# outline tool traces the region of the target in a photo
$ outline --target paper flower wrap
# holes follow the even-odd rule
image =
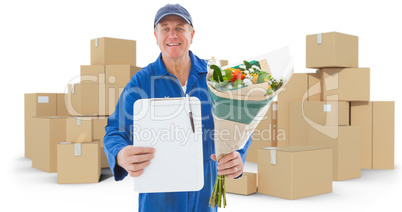
[[[270,90],[271,86],[270,82],[237,86],[237,88],[232,88],[233,80],[229,86],[223,89],[219,84],[228,84],[227,80],[220,83],[213,79],[214,70],[210,68],[212,62],[208,66],[207,84],[211,99],[215,129],[214,139],[215,145],[215,152],[218,163],[222,157],[236,150],[243,148],[253,132],[268,110],[273,100],[282,90],[293,74],[293,58],[290,56],[288,47],[284,47],[259,57],[253,58],[252,61],[258,61],[261,72],[265,72],[272,76],[273,79],[282,80],[281,86],[274,91]],[[218,174],[214,189],[211,195],[210,203],[210,207],[221,206],[222,199],[224,208],[226,206],[225,187],[224,189],[225,177]],[[238,67],[243,64],[239,63],[228,67]]]

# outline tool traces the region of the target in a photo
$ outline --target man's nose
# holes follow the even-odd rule
[[[177,37],[176,30],[170,30],[169,35],[169,37],[173,38]]]

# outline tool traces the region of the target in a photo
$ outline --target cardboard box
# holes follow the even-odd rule
[[[289,124],[290,102],[293,101],[300,101],[307,100],[307,96],[308,74],[306,73],[294,73],[289,81],[284,88],[284,90],[278,94],[278,108],[277,115],[278,113],[277,128],[277,138],[278,146],[288,146],[290,141],[289,136],[289,128],[290,128]]]
[[[356,36],[335,32],[330,32],[328,33],[322,33],[310,35],[306,35],[306,67],[309,68],[338,67],[358,67],[358,37]]]
[[[309,132],[309,127],[318,125],[321,126],[345,126],[349,125],[349,102],[345,102],[321,101],[307,101],[303,102],[290,102],[290,131],[289,133],[290,145],[308,145]]]
[[[65,99],[67,96],[67,94],[65,93],[57,93],[56,96],[57,101],[56,106],[56,116],[70,116],[70,114],[68,114],[67,107],[67,105],[65,103]]]
[[[91,142],[94,140],[93,133],[93,117],[69,117],[68,119],[67,117],[66,130],[66,142],[80,143],[85,142]]]
[[[316,73],[308,73],[308,96],[307,100],[310,101],[321,101],[321,75],[320,70],[317,70]]]
[[[119,39],[102,37],[103,38],[98,38],[91,40],[91,65],[102,65],[123,64],[129,64],[135,66],[136,64],[136,41],[132,40]]]
[[[107,97],[106,90],[106,84],[84,83],[80,83],[78,84],[70,84],[68,87],[68,92],[67,101],[66,101],[68,113],[74,116],[88,116],[105,115],[109,115],[107,106],[106,101]]]
[[[272,147],[277,146],[276,136],[276,132],[277,102],[273,102],[269,109],[254,131],[252,137],[252,142],[249,147],[247,151],[246,161],[256,163],[258,162],[258,149],[264,147]]]
[[[100,177],[101,173],[100,156],[100,146],[99,142],[81,143],[71,143],[65,142],[57,145],[57,184],[80,183],[95,183],[99,182]]]
[[[32,167],[49,173],[53,173],[57,171],[57,144],[65,141],[66,137],[66,117],[61,117],[53,116],[51,117],[34,117],[34,125],[30,127],[32,127],[33,134],[32,135]]]
[[[332,150],[329,148],[316,147],[310,146],[287,146],[285,147],[281,147],[263,148],[259,149],[258,158],[258,192],[260,193],[287,199],[297,199],[310,196],[332,192]]]
[[[370,101],[370,68],[322,68],[321,71],[322,100],[328,100],[351,101]]]
[[[361,131],[360,127],[356,126],[320,126],[320,129],[309,127],[309,145],[315,146],[328,147],[332,148],[333,152],[333,180],[338,181],[359,178],[361,175],[361,158],[360,154],[361,150]]]
[[[395,102],[386,101],[382,102],[377,101],[373,102],[351,102],[351,126],[360,126],[362,130],[361,137],[361,169],[394,169],[394,151],[395,117]]]
[[[234,179],[229,178],[225,178],[225,191],[228,193],[240,194],[245,195],[249,195],[257,192],[257,174],[255,173],[243,172],[243,174],[240,178]]]
[[[32,116],[57,116],[57,99],[56,94],[52,93],[25,93],[24,96],[24,128],[25,134],[24,157],[32,159],[32,138],[34,131],[32,127],[35,125]]]
[[[106,111],[105,115],[112,115],[114,112],[119,99],[126,85],[108,84],[106,86],[106,99],[107,101],[105,107],[106,107]]]
[[[102,117],[98,117],[93,119],[93,136],[94,140],[98,140],[100,142],[101,160],[101,168],[108,168],[109,166],[108,161],[103,149],[103,139],[105,135],[105,128],[107,124],[107,121],[108,117],[106,116]]]
[[[102,146],[101,148],[101,168],[109,168],[108,160],[103,148]]]
[[[130,81],[134,74],[140,70],[141,70],[141,68],[136,66],[128,65],[107,65],[106,68],[106,83],[109,84],[124,85],[124,86]]]
[[[94,84],[100,83],[104,84],[106,83],[105,76],[105,65],[81,65],[80,68],[80,83],[96,83]]]
[[[107,122],[108,116],[100,116],[92,118],[92,123],[93,127],[92,131],[94,141],[95,140],[99,140],[100,142],[101,147],[103,147],[103,139],[105,135],[105,128],[107,124]]]

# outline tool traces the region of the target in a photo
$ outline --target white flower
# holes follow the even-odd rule
[[[245,70],[244,72],[245,74],[249,74],[249,71]]]
[[[253,76],[248,74],[248,75],[245,76],[245,78],[252,79],[253,77]]]
[[[226,73],[225,71],[221,71],[223,77],[224,75],[225,77]]]
[[[240,65],[239,68],[242,69],[246,69],[246,66],[244,65]]]
[[[227,89],[233,89],[233,87],[230,83],[227,87]]]
[[[253,68],[253,69],[261,71],[261,70],[258,66],[254,65],[253,64],[251,68]]]
[[[251,68],[249,69],[250,73],[254,73],[255,70]]]
[[[245,86],[252,85],[252,83],[251,79],[247,78],[248,79],[244,79],[243,82]]]

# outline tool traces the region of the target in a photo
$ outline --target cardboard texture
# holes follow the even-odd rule
[[[34,117],[34,125],[31,126],[33,131],[32,138],[32,167],[49,173],[53,173],[57,171],[57,144],[65,141],[66,137],[66,117],[60,117],[54,116],[52,117]]]
[[[258,158],[258,192],[260,193],[287,199],[295,199],[332,192],[332,150],[329,148],[316,147],[310,146],[289,146],[285,147],[278,147],[274,149],[267,149],[263,148],[259,149]]]
[[[321,75],[320,70],[317,70],[316,73],[308,73],[308,96],[307,100],[310,101],[320,101],[321,99]]]
[[[362,130],[361,137],[362,137],[361,144],[361,169],[394,169],[394,151],[395,117],[395,102],[387,101],[382,102],[378,101],[373,102],[351,102],[351,126],[360,126]]]
[[[290,102],[290,131],[289,133],[290,145],[308,145],[309,132],[309,126],[345,126],[349,125],[349,102],[345,102],[321,101],[307,101],[303,102]]]
[[[91,40],[91,65],[102,65],[123,64],[129,64],[135,66],[136,64],[136,41],[132,40],[119,39],[102,37],[103,38],[98,38]]]
[[[245,195],[249,195],[257,192],[257,173],[243,172],[243,174],[240,178],[234,179],[229,178],[225,178],[225,191],[228,193],[240,194]]]
[[[110,84],[106,84],[106,99],[107,101],[105,106],[106,110],[105,108],[106,111],[104,115],[112,115],[114,112],[119,99],[121,94],[123,91],[126,85]]]
[[[253,133],[252,139],[252,143],[250,145],[248,150],[247,151],[246,161],[256,163],[258,162],[258,149],[264,147],[272,147],[277,146],[276,136],[276,132],[277,102],[273,102],[268,111],[260,122],[256,128]]]
[[[32,137],[34,132],[32,127],[34,126],[33,116],[57,116],[57,99],[56,94],[52,93],[25,93],[24,96],[24,129],[25,133],[24,150],[24,157],[32,159]]]
[[[94,140],[93,131],[93,118],[91,117],[70,117],[67,119],[66,130],[66,142],[80,143],[85,142],[91,142]]]
[[[321,71],[322,100],[329,100],[352,101],[370,101],[370,68],[322,68]]]
[[[315,146],[328,147],[332,148],[333,152],[333,181],[340,181],[358,178],[361,176],[361,128],[357,126],[324,126],[317,129],[310,127],[309,130],[309,145]]]
[[[335,32],[330,32],[328,33],[324,33],[309,35],[306,36],[306,67],[309,68],[338,67],[358,67],[358,37],[356,36]]]
[[[105,65],[81,65],[80,68],[80,83],[96,83],[94,84],[100,83],[104,84],[106,83],[105,76]]]
[[[81,83],[81,115],[87,116],[88,115],[108,115],[106,111],[107,111],[106,100],[106,85],[101,83],[97,84],[87,83]]]
[[[101,173],[101,161],[100,146],[99,142],[92,142],[88,143],[62,143],[57,145],[57,184],[84,183],[98,183]]]
[[[98,117],[94,117],[92,120],[93,127],[92,131],[94,141],[95,140],[99,140],[100,142],[101,147],[103,147],[103,139],[105,135],[105,126],[106,128],[108,116],[100,116]]]
[[[98,141],[100,142],[101,162],[101,168],[108,168],[109,166],[107,158],[103,148],[103,139],[105,135],[105,128],[107,124],[107,121],[108,117],[106,116],[102,117],[97,117],[92,120],[93,126],[93,139]]]
[[[136,66],[128,65],[107,65],[106,68],[106,83],[109,84],[124,85],[124,86],[130,81],[134,74],[140,70],[141,70],[141,68]]]
[[[303,101],[303,96],[307,100],[307,95],[308,73],[294,73],[292,77],[284,88],[282,92],[278,94],[278,109],[277,116],[278,114],[277,127],[277,146],[288,146],[290,141],[289,136],[289,131],[290,127],[289,124],[290,102],[293,101]]]
[[[56,112],[56,116],[69,116],[65,102],[65,99],[67,95],[66,93],[58,93],[56,94],[57,104],[56,102],[57,107]]]
[[[108,105],[106,101],[107,97],[106,88],[106,84],[84,83],[77,84],[70,84],[68,87],[68,93],[66,101],[68,113],[74,116],[88,116],[105,115],[109,115]]]

